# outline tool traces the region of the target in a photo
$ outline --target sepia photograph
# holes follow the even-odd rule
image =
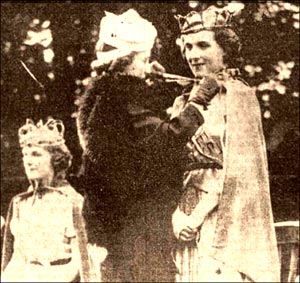
[[[174,1],[170,2],[114,1],[83,2],[77,1],[1,1],[1,257],[1,282],[299,282],[299,144],[300,140],[299,119],[299,38],[299,1]]]

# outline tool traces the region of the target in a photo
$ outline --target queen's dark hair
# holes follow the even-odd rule
[[[224,55],[223,59],[228,68],[233,68],[238,67],[239,63],[241,47],[242,47],[239,36],[230,28],[216,28],[213,30],[215,34],[215,39],[216,41],[223,50],[224,51]]]

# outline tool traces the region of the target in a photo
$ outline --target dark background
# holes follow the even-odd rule
[[[192,10],[190,2],[158,3],[124,3],[120,2],[108,3],[77,3],[69,1],[65,2],[32,3],[24,2],[15,3],[1,2],[1,215],[6,216],[8,204],[12,196],[26,190],[28,183],[23,169],[21,151],[18,142],[18,130],[25,122],[27,118],[31,118],[36,122],[40,119],[46,120],[49,116],[63,120],[66,128],[66,142],[74,157],[70,174],[77,174],[81,163],[81,150],[78,140],[75,122],[77,107],[77,100],[82,94],[84,82],[91,75],[90,62],[95,59],[94,49],[98,36],[100,19],[104,16],[104,10],[119,14],[133,7],[144,17],[153,23],[158,31],[158,36],[154,56],[166,69],[170,73],[188,76],[192,76],[175,42],[179,32],[178,24],[174,18],[176,14],[184,15]],[[243,44],[240,69],[243,77],[251,86],[257,89],[257,96],[261,105],[264,130],[267,143],[270,174],[271,194],[275,221],[299,220],[299,4],[273,1],[267,3],[246,3],[241,15],[233,20],[237,28]],[[46,21],[50,21],[49,27],[53,38],[51,44],[47,47],[38,44],[31,45],[23,43],[29,30],[37,32],[42,30],[42,24]],[[21,65],[20,60],[24,62],[40,82],[44,85],[44,90],[33,80]],[[55,54],[52,63],[44,62],[43,51],[49,47]],[[281,61],[285,63],[290,62],[293,67],[280,73],[275,67]],[[207,5],[216,4],[220,7],[231,1],[219,1],[203,4]],[[194,9],[199,10],[202,6],[198,4]],[[49,72],[55,77],[48,76]]]

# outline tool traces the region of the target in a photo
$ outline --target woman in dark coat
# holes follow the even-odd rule
[[[100,40],[103,39],[102,49],[109,47],[115,49],[105,53],[106,57],[119,48],[124,56],[125,44],[129,55],[121,57],[110,64],[109,70],[91,81],[81,101],[77,123],[80,140],[84,150],[82,183],[85,193],[83,212],[86,221],[89,243],[106,248],[109,255],[102,264],[102,281],[174,281],[175,267],[171,257],[172,239],[171,215],[175,208],[180,191],[184,169],[185,144],[203,122],[203,118],[195,103],[188,103],[186,107],[176,119],[167,121],[165,110],[172,103],[173,95],[165,88],[147,84],[145,78],[145,70],[156,35],[156,31],[152,24],[142,18],[132,9],[119,16],[108,13],[102,20],[100,28]],[[148,37],[127,38],[130,34],[137,35],[141,26]],[[205,98],[209,100],[216,94],[214,90]],[[104,52],[96,54],[101,59]]]

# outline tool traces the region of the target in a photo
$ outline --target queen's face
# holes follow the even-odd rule
[[[32,146],[34,147],[27,147],[23,148],[22,152],[23,154],[23,162],[28,179],[33,180],[52,180],[54,173],[54,171],[51,162],[51,157],[50,153],[46,150],[40,147]]]
[[[213,31],[204,30],[197,33],[184,35],[184,39],[185,55],[191,70],[195,77],[202,77],[218,71],[224,68],[224,62],[223,60],[224,52],[215,39],[215,35]]]

